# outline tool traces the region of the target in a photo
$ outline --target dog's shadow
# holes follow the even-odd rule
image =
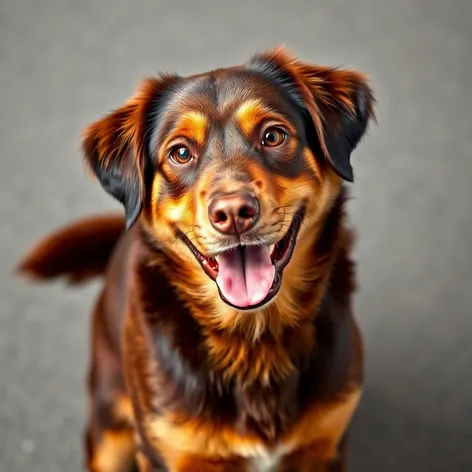
[[[371,386],[366,388],[362,401],[354,418],[350,437],[349,472],[451,472],[472,471],[471,427],[460,427],[453,428],[437,423],[429,422],[419,413],[415,414],[388,399],[380,389]],[[464,417],[464,426],[470,422],[470,418]],[[438,403],[437,408],[442,408]]]

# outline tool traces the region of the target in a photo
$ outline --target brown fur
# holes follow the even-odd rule
[[[83,145],[86,162],[105,190],[124,205],[125,220],[117,216],[81,221],[44,239],[21,263],[18,270],[43,279],[64,275],[74,282],[105,273],[104,288],[96,303],[92,320],[92,349],[89,382],[89,424],[86,434],[88,471],[123,472],[137,466],[140,471],[205,472],[267,471],[286,472],[339,472],[346,469],[347,432],[362,391],[363,373],[362,342],[352,314],[352,295],[355,288],[355,271],[350,255],[354,238],[346,226],[344,211],[346,192],[342,180],[353,180],[350,156],[373,117],[373,97],[363,74],[305,64],[279,49],[255,56],[246,65],[189,77],[167,76],[145,80],[133,99],[85,129]],[[239,244],[275,244],[284,237],[298,209],[305,208],[303,221],[277,296],[266,305],[248,312],[231,307],[221,299],[215,282],[209,278],[189,248],[189,240],[200,254],[210,257],[235,241],[235,236],[220,236],[208,222],[208,204],[217,193],[241,191],[249,191],[261,201],[260,220],[255,228],[239,236]],[[273,126],[286,130],[287,140],[275,147],[261,147],[261,132]],[[169,158],[175,145],[190,149],[190,162],[180,165]]]

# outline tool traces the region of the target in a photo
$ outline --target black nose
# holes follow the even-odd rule
[[[258,199],[247,192],[239,192],[228,194],[215,197],[211,202],[208,209],[209,220],[214,228],[221,233],[226,234],[240,234],[254,227],[259,217],[260,211],[260,207]]]

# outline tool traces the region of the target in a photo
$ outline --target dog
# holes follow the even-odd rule
[[[82,140],[83,158],[93,177],[123,208],[123,214],[98,214],[68,224],[38,242],[17,266],[19,273],[37,280],[61,279],[77,285],[101,276],[105,281],[93,310],[91,326],[92,349],[87,384],[89,399],[84,458],[86,470],[95,472],[160,471],[183,472],[337,472],[347,470],[348,431],[363,389],[363,341],[351,307],[357,283],[353,256],[354,236],[346,217],[347,185],[355,180],[350,157],[375,117],[375,99],[367,77],[358,71],[308,64],[282,47],[256,53],[244,64],[185,77],[170,73],[144,79],[130,100],[86,127]]]

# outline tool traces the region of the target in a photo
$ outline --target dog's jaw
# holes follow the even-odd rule
[[[304,205],[295,213],[291,224],[286,234],[277,244],[268,246],[236,246],[213,257],[204,256],[183,232],[177,230],[177,237],[182,240],[199,263],[206,274],[217,283],[219,295],[224,302],[231,307],[241,311],[253,310],[261,308],[269,304],[277,295],[282,284],[284,268],[289,264],[295,248],[299,231],[306,211]]]

